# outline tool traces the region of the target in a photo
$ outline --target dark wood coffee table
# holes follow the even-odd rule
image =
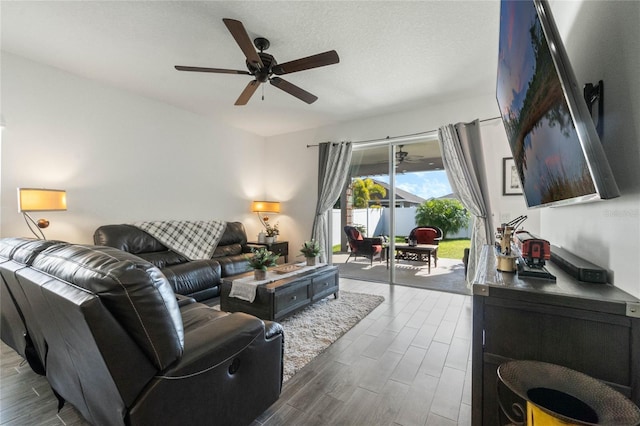
[[[327,265],[286,278],[276,280],[272,282],[258,286],[255,299],[252,303],[241,299],[229,296],[234,279],[252,276],[254,272],[223,278],[221,286],[220,309],[227,312],[244,312],[268,320],[279,320],[332,294],[338,299],[339,293],[339,278],[337,266]]]
[[[431,261],[432,255],[434,259],[434,266],[437,267],[437,253],[438,245],[420,244],[414,246],[407,244],[395,244],[396,255],[396,259],[401,259],[405,260],[418,261],[427,263],[428,269],[428,273],[430,273]]]

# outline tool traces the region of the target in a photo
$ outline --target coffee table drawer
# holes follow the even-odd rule
[[[277,315],[283,314],[302,305],[308,304],[310,298],[309,291],[311,280],[304,280],[297,284],[291,288],[275,294],[275,311],[279,314]]]
[[[338,286],[337,275],[332,272],[313,278],[313,282],[312,286],[313,290],[313,294],[312,298],[315,301],[321,298],[325,297],[338,291]]]

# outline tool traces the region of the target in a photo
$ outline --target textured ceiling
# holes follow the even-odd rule
[[[498,1],[285,1],[198,1],[0,1],[2,50],[164,102],[263,136],[269,136],[469,97],[494,94],[495,90],[499,9]],[[241,20],[252,38],[259,36],[269,38],[271,45],[268,51],[281,63],[333,49],[340,55],[340,64],[290,74],[282,77],[319,97],[314,104],[308,105],[270,85],[264,85],[264,102],[261,87],[245,107],[232,105],[252,77],[245,75],[176,72],[174,64],[245,70],[244,56],[223,23],[222,17]]]

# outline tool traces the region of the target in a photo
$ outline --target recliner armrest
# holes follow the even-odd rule
[[[176,299],[178,303],[179,308],[180,307],[193,303],[197,302],[194,298],[178,294],[176,294]]]
[[[257,244],[253,244],[247,243],[247,244],[243,246],[243,253],[251,253],[254,249],[256,250],[265,247],[265,245]]]
[[[271,339],[265,339],[265,325],[262,320],[244,313],[225,314],[203,306],[189,309],[190,318],[185,324],[184,356],[174,365],[157,374],[149,384],[135,407],[129,412],[128,423],[134,425],[159,424],[206,424],[214,420],[220,424],[249,424],[279,398],[282,382],[282,365],[283,339],[277,334]]]
[[[281,324],[277,322],[272,321],[264,320],[265,328],[265,337],[266,339],[270,339],[278,335],[280,335],[284,336],[284,330]]]

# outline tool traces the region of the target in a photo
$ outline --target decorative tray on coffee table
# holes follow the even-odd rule
[[[273,269],[274,272],[278,274],[284,274],[296,271],[302,267],[302,265],[296,264],[287,264],[283,265]]]

